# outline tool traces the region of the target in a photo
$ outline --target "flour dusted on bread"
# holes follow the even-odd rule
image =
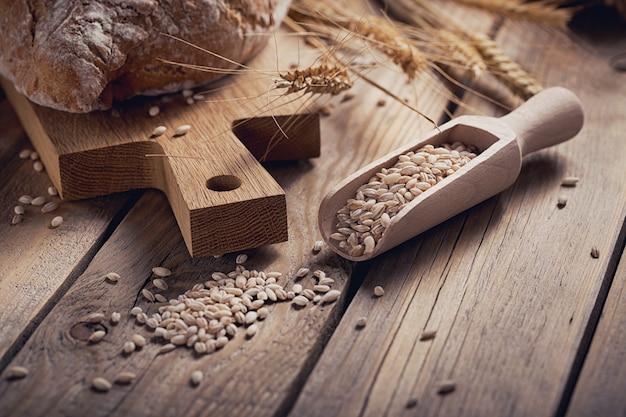
[[[275,29],[287,12],[289,0],[94,0],[86,1],[64,0],[0,0],[0,74],[13,82],[19,91],[38,104],[71,112],[83,112],[108,109],[114,100],[122,100],[141,94],[156,94],[172,92],[204,84],[218,78],[216,74],[161,63],[158,59],[215,67],[233,67],[227,62],[164,35],[169,34],[239,62],[244,62],[259,51],[267,42],[269,32]]]

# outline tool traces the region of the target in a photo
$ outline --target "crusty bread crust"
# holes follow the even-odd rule
[[[113,100],[123,100],[139,94],[157,94],[171,92],[204,84],[218,78],[218,74],[185,68],[160,62],[158,58],[213,67],[233,67],[227,62],[164,35],[169,34],[239,62],[244,62],[260,50],[267,42],[267,34],[277,26],[287,12],[289,0],[92,0],[0,0],[0,73],[15,84],[16,89],[38,104],[70,112],[86,112],[111,108]]]

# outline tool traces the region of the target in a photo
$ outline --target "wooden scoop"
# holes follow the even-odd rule
[[[500,118],[477,116],[461,116],[435,129],[426,136],[388,154],[359,170],[341,182],[324,197],[319,210],[319,227],[323,238],[335,252],[345,258],[356,261],[363,261],[374,257],[423,232],[504,190],[514,183],[521,169],[523,156],[546,147],[558,144],[575,136],[583,125],[583,112],[579,99],[566,88],[554,87],[545,90],[530,99],[512,112]],[[358,188],[369,181],[372,176],[383,168],[393,166],[400,155],[430,144],[436,146],[457,141],[476,146],[480,154],[459,170],[427,190],[410,202],[395,215],[372,252],[359,256],[352,256],[340,249],[337,241],[330,238],[337,222],[336,213],[350,198],[354,198]]]

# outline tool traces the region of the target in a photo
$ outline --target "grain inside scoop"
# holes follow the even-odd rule
[[[261,165],[258,159],[267,160],[305,159],[319,156],[320,140],[319,122],[317,114],[301,114],[304,100],[291,97],[269,99],[267,92],[272,80],[253,72],[243,72],[220,82],[218,90],[206,96],[207,100],[187,105],[182,97],[166,104],[156,98],[133,100],[120,106],[118,117],[108,111],[85,114],[71,114],[35,105],[16,92],[8,81],[2,79],[2,85],[34,146],[39,153],[50,177],[63,199],[73,200],[93,197],[140,188],[154,188],[162,190],[167,196],[191,256],[204,256],[226,253],[275,243],[287,240],[287,215],[284,191]],[[268,47],[249,64],[251,68],[277,68],[275,49]],[[276,37],[281,50],[298,50],[294,40]],[[163,135],[151,138],[152,130],[161,125],[168,128]],[[174,130],[183,125],[192,126],[186,134],[175,137]],[[156,116],[150,116],[147,109],[156,104],[162,109]],[[278,130],[277,121],[288,137]]]

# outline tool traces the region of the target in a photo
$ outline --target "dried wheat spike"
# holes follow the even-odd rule
[[[460,36],[455,33],[445,29],[437,29],[435,32],[435,43],[439,45],[446,53],[447,58],[453,62],[462,66],[473,77],[479,77],[487,68],[482,56],[473,43],[469,40]]]
[[[346,24],[347,28],[360,36],[374,41],[375,45],[386,55],[390,57],[396,65],[400,66],[407,76],[409,80],[413,80],[417,74],[425,70],[428,66],[428,62],[423,54],[409,42],[409,40],[397,30],[388,20],[372,16],[366,16]]]
[[[304,90],[307,93],[336,95],[348,90],[352,87],[352,82],[346,69],[333,66],[322,65],[291,71],[281,75],[275,82],[274,86],[277,88],[287,88],[286,95]]]
[[[478,33],[474,33],[469,35],[477,49],[483,57],[489,71],[499,79],[515,94],[526,100],[544,89],[542,86],[515,62],[492,40],[486,35]]]

